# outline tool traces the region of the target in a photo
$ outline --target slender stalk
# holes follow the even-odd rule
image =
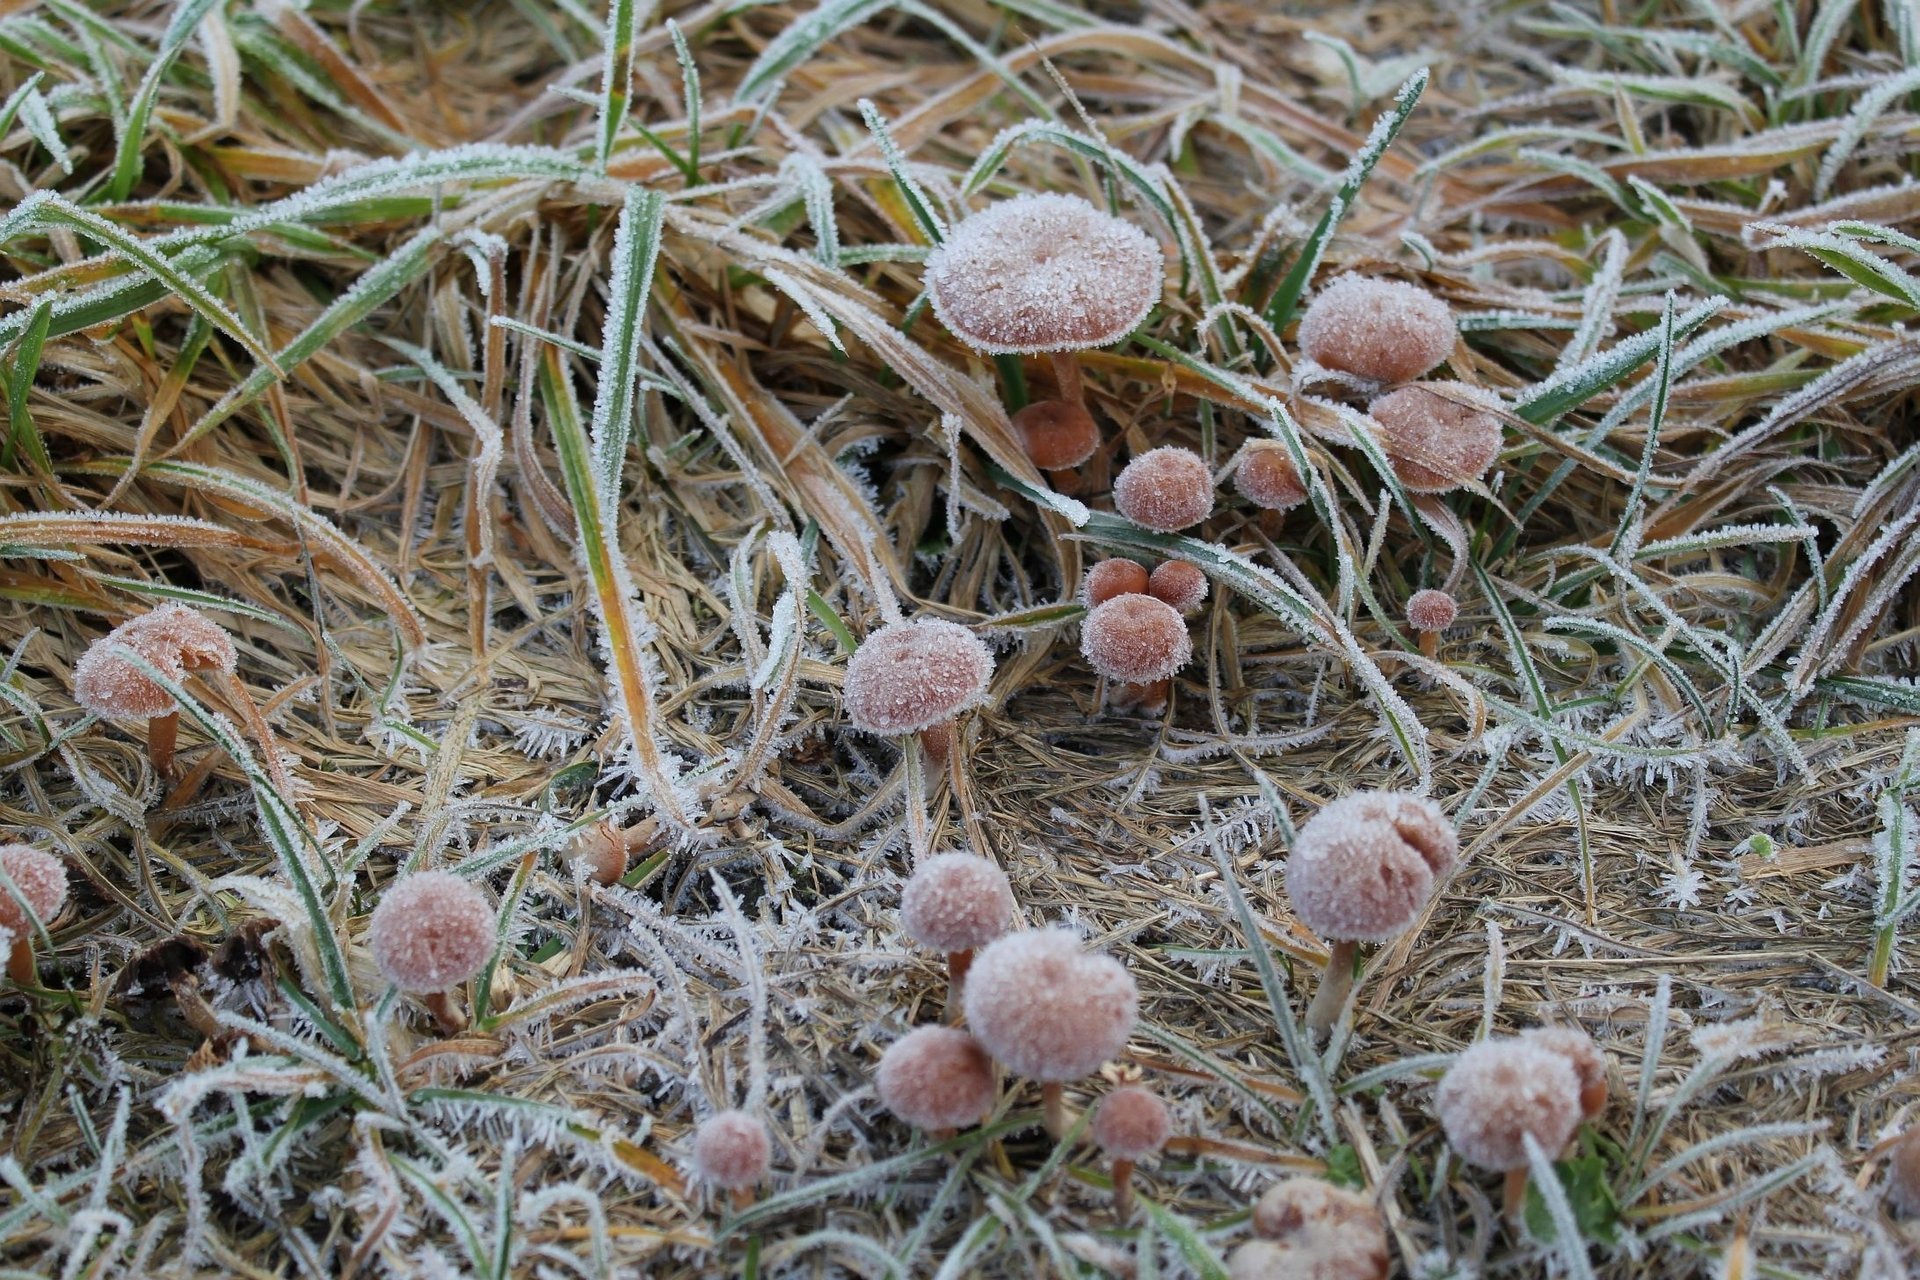
[[[1081,407],[1085,407],[1084,389],[1077,357],[1070,351],[1050,353],[1054,373],[1059,386],[1059,398]]]
[[[1057,1141],[1064,1137],[1070,1126],[1067,1111],[1063,1083],[1056,1081],[1043,1082],[1041,1088],[1044,1123],[1047,1133]]]
[[[1132,1178],[1135,1166],[1134,1161],[1123,1159],[1116,1159],[1113,1164],[1112,1176],[1114,1197],[1114,1207],[1116,1218],[1123,1222],[1130,1218],[1133,1205]]]
[[[148,745],[150,760],[157,775],[163,779],[171,779],[174,773],[179,716],[177,710],[161,716],[152,717],[148,723]]]
[[[964,984],[974,956],[974,951],[969,949],[950,953],[947,957],[949,988],[947,999],[946,1020],[950,1025],[958,1025],[962,1018]]]
[[[1522,1222],[1529,1179],[1528,1169],[1523,1168],[1506,1172],[1503,1193],[1503,1207],[1505,1215],[1512,1222],[1517,1223]]]
[[[17,987],[37,986],[37,971],[33,951],[33,941],[30,935],[23,933],[12,941],[7,968],[8,977]]]
[[[454,1002],[451,994],[447,990],[426,994],[423,1002],[445,1034],[451,1036],[463,1032],[467,1026],[466,1016]]]
[[[923,746],[919,735],[907,735],[904,754],[906,818],[911,864],[917,866],[931,855],[931,824],[927,802]]]
[[[1435,631],[1419,631],[1418,636],[1419,650],[1423,656],[1430,658],[1436,658],[1439,633]]]
[[[1305,1015],[1305,1024],[1309,1033],[1317,1036],[1326,1034],[1335,1023],[1352,990],[1354,965],[1357,955],[1358,944],[1351,941],[1335,941],[1332,945],[1331,955],[1319,988]]]

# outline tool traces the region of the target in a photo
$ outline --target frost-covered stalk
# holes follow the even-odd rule
[[[1906,801],[1906,792],[1920,771],[1920,728],[1909,732],[1898,771],[1878,799],[1881,824],[1874,843],[1876,877],[1879,890],[1875,944],[1867,979],[1876,987],[1886,986],[1897,927],[1920,903],[1920,892],[1909,893],[1905,886],[1917,843]]]

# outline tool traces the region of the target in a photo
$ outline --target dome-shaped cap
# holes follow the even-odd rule
[[[1085,601],[1090,608],[1102,604],[1116,596],[1147,593],[1150,581],[1149,570],[1132,560],[1123,558],[1110,558],[1095,563],[1088,571],[1084,586]]]
[[[30,845],[19,843],[0,844],[0,866],[12,883],[12,893],[0,884],[0,926],[18,937],[30,927],[15,892],[23,898],[41,924],[46,925],[58,914],[66,899],[68,888],[68,875],[65,865],[54,855]]]
[[[849,719],[858,730],[891,736],[908,734],[950,722],[959,713],[983,701],[995,665],[986,645],[967,628],[946,620],[927,618],[888,624],[870,634],[849,659],[844,679],[844,703]]]
[[[764,1181],[770,1169],[772,1150],[771,1138],[762,1120],[740,1110],[724,1110],[701,1122],[694,1133],[693,1162],[696,1175],[702,1181],[724,1190],[745,1190]]]
[[[1113,497],[1116,509],[1123,516],[1147,528],[1162,532],[1176,532],[1205,520],[1212,512],[1214,500],[1213,477],[1204,460],[1194,451],[1174,446],[1162,446],[1133,457],[1114,482]]]
[[[1073,402],[1061,400],[1041,400],[1029,404],[1012,415],[1012,424],[1020,437],[1025,451],[1037,468],[1049,471],[1066,470],[1086,462],[1098,449],[1101,437],[1098,426],[1086,408]]]
[[[960,221],[928,256],[925,280],[935,312],[950,331],[968,345],[991,354],[1035,353],[1099,348],[1117,342],[1139,325],[1162,295],[1164,268],[1162,249],[1145,232],[1073,195],[1025,194],[995,204]]]
[[[1306,501],[1309,495],[1300,475],[1284,445],[1278,440],[1255,440],[1243,448],[1234,472],[1235,488],[1249,501],[1262,508],[1278,511],[1288,510]]]
[[[398,879],[388,887],[371,917],[368,940],[376,963],[387,980],[402,990],[419,993],[439,992],[469,980],[484,966],[496,947],[495,913],[482,892],[462,877],[443,871],[425,871]]]
[[[200,612],[182,604],[169,603],[125,622],[89,646],[73,669],[75,699],[93,714],[116,719],[146,719],[170,714],[178,708],[175,699],[117,650],[124,645],[177,682],[190,670],[220,670],[231,674],[237,667],[237,652],[230,636],[219,625]]]
[[[1561,1055],[1572,1066],[1579,1081],[1582,1116],[1589,1119],[1604,1110],[1608,1096],[1608,1066],[1605,1054],[1584,1030],[1569,1026],[1542,1026],[1522,1032],[1519,1038],[1522,1042],[1540,1047]]]
[[[1502,442],[1502,426],[1496,414],[1500,402],[1489,393],[1457,383],[1420,383],[1403,387],[1371,402],[1368,413],[1379,426],[1378,439],[1403,487],[1417,493],[1444,493],[1481,478],[1498,456]]]
[[[1291,1277],[1325,1277],[1329,1280],[1383,1280],[1388,1272],[1388,1245],[1383,1218],[1370,1198],[1316,1178],[1292,1176],[1266,1189],[1254,1207],[1251,1224],[1257,1236],[1285,1248],[1296,1269],[1275,1274]]]
[[[889,1047],[883,1056],[876,1077],[877,1093],[887,1110],[907,1124],[927,1130],[958,1129],[976,1125],[991,1111],[997,1089],[992,1059],[968,1032],[954,1028],[931,1025],[915,1029]]]
[[[1417,378],[1445,360],[1452,351],[1457,329],[1446,303],[1418,286],[1394,280],[1348,274],[1335,279],[1317,294],[1303,315],[1297,334],[1301,351],[1318,365],[1382,383],[1398,383]]]
[[[1189,561],[1171,560],[1159,564],[1149,576],[1148,594],[1168,605],[1182,615],[1189,615],[1198,610],[1207,597],[1209,584],[1204,572]]]
[[[1137,1015],[1138,995],[1132,976],[1113,958],[1085,951],[1077,937],[1066,929],[1049,928],[1009,933],[979,952],[968,975],[964,998],[966,1021],[983,1047],[1015,1074],[1043,1082],[1064,1081],[1086,1076],[1123,1050]]]
[[[1511,1171],[1529,1166],[1523,1138],[1530,1134],[1550,1158],[1558,1156],[1582,1120],[1579,1077],[1567,1058],[1540,1045],[1513,1038],[1486,1040],[1461,1053],[1441,1080],[1435,1093],[1434,1108],[1452,1146],[1469,1164],[1490,1170]]]
[[[976,950],[1006,933],[1011,926],[1016,904],[1006,875],[988,859],[969,852],[947,852],[926,859],[909,878],[902,893],[900,913],[902,927],[916,943],[936,951],[952,953]]]
[[[1171,1137],[1172,1127],[1171,1115],[1164,1101],[1149,1089],[1135,1085],[1116,1089],[1100,1100],[1094,1115],[1091,1131],[1094,1142],[1111,1158],[1138,1162],[1157,1154]]]
[[[1107,678],[1133,684],[1147,684],[1168,678],[1186,664],[1192,652],[1186,623],[1170,605],[1152,596],[1131,594],[1115,597],[1095,607],[1082,622],[1082,653],[1094,670]]]
[[[1458,609],[1454,598],[1446,592],[1431,588],[1418,591],[1409,598],[1406,607],[1406,618],[1410,627],[1419,632],[1440,632],[1451,626],[1457,616]]]
[[[1334,941],[1385,942],[1414,924],[1439,879],[1451,869],[1458,855],[1458,838],[1443,812],[1431,800],[1397,792],[1364,792],[1328,803],[1301,828],[1287,862],[1286,883],[1296,916],[1320,937]]]
[[[1910,1215],[1920,1215],[1920,1125],[1907,1130],[1889,1151],[1885,1187],[1886,1200],[1895,1211]]]

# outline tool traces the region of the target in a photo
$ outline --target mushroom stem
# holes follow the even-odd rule
[[[1523,1219],[1527,1188],[1529,1184],[1529,1171],[1525,1168],[1506,1171],[1503,1190],[1503,1211],[1510,1222],[1520,1223]]]
[[[925,760],[921,737],[915,733],[906,737],[904,753],[906,819],[911,865],[917,865],[931,855],[931,822],[927,804]]]
[[[1306,1013],[1306,1026],[1310,1034],[1317,1036],[1327,1033],[1337,1020],[1353,987],[1353,971],[1358,949],[1356,941],[1333,941],[1330,957],[1319,988]]]
[[[1069,1127],[1063,1081],[1048,1081],[1041,1084],[1044,1123],[1047,1133],[1057,1141],[1064,1137]]]
[[[164,779],[170,779],[174,772],[179,716],[177,710],[150,719],[148,725],[148,746],[151,763],[157,775]]]
[[[1427,658],[1436,658],[1437,650],[1439,634],[1437,631],[1422,631],[1417,634],[1420,653]]]
[[[424,1005],[434,1017],[444,1034],[451,1036],[463,1032],[468,1026],[466,1015],[454,1002],[449,992],[443,990],[426,994],[423,998]]]
[[[734,1188],[730,1193],[730,1198],[733,1211],[737,1214],[751,1208],[756,1199],[756,1189],[751,1186]]]
[[[1059,351],[1051,353],[1052,366],[1059,389],[1059,398],[1080,407],[1085,408],[1084,390],[1080,369],[1076,355],[1070,351]]]
[[[1113,1163],[1112,1176],[1115,1215],[1117,1219],[1123,1222],[1130,1218],[1133,1204],[1132,1179],[1135,1165],[1132,1160],[1116,1158]]]
[[[12,940],[7,967],[8,978],[17,986],[23,987],[37,985],[37,969],[34,959],[32,936],[24,932]]]
[[[948,953],[947,957],[949,984],[946,1019],[950,1024],[957,1025],[962,1019],[964,986],[967,973],[971,966],[974,954],[972,948]]]

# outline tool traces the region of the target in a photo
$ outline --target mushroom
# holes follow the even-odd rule
[[[588,878],[598,885],[615,884],[628,870],[629,850],[626,834],[614,822],[602,820],[576,832],[566,847],[566,857],[584,864]]]
[[[1117,596],[1131,594],[1147,594],[1151,577],[1147,570],[1135,561],[1124,558],[1112,558],[1099,561],[1088,570],[1084,587],[1085,602],[1091,609]]]
[[[1016,932],[1002,937],[977,953],[963,997],[968,1025],[982,1046],[1012,1072],[1041,1083],[1047,1131],[1058,1140],[1067,1130],[1063,1083],[1090,1074],[1123,1050],[1137,1016],[1139,991],[1124,967],[1109,956],[1087,952],[1072,931],[1057,927]]]
[[[943,1138],[955,1130],[976,1125],[992,1110],[997,1085],[991,1057],[967,1031],[931,1024],[917,1028],[890,1046],[883,1055],[876,1075],[876,1089],[884,1107],[903,1122]]]
[[[1358,944],[1388,942],[1415,923],[1441,877],[1451,870],[1458,855],[1457,835],[1440,808],[1429,799],[1396,792],[1357,793],[1326,805],[1300,829],[1286,867],[1286,885],[1296,916],[1331,945],[1331,956],[1320,987],[1306,1014],[1306,1026],[1317,1036],[1335,1023],[1351,989]]]
[[[1583,1119],[1581,1076],[1567,1056],[1535,1041],[1518,1038],[1484,1040],[1460,1054],[1440,1081],[1434,1097],[1434,1108],[1452,1147],[1469,1165],[1505,1173],[1505,1211],[1516,1219],[1523,1208],[1529,1163],[1525,1140],[1530,1135],[1549,1156],[1557,1155],[1567,1144]]]
[[[1407,601],[1405,616],[1409,626],[1417,633],[1420,652],[1430,658],[1437,656],[1438,635],[1451,626],[1457,617],[1458,607],[1453,597],[1445,591],[1428,588],[1414,593]]]
[[[1184,617],[1195,613],[1207,597],[1209,584],[1204,572],[1189,561],[1171,560],[1158,565],[1149,576],[1148,594],[1168,605]]]
[[[68,875],[65,865],[54,855],[24,843],[0,844],[0,872],[4,872],[4,880],[0,882],[0,930],[11,938],[7,970],[8,978],[18,986],[38,985],[33,947],[36,927],[43,928],[58,914],[68,895]]]
[[[1383,1218],[1370,1198],[1311,1177],[1291,1177],[1274,1184],[1256,1201],[1251,1220],[1257,1238],[1240,1246],[1229,1261],[1229,1275],[1235,1280],[1385,1280],[1389,1270],[1388,1246]]]
[[[1235,488],[1247,500],[1264,509],[1283,512],[1307,501],[1308,492],[1284,444],[1276,440],[1256,440],[1244,445],[1234,470]]]
[[[1296,336],[1302,353],[1318,365],[1379,384],[1403,383],[1419,377],[1443,362],[1453,350],[1457,326],[1445,302],[1420,287],[1394,280],[1350,274],[1334,279],[1316,295],[1301,319]]]
[[[932,305],[941,322],[965,344],[993,355],[1049,354],[1062,402],[1084,409],[1085,400],[1075,351],[1111,346],[1142,323],[1162,294],[1165,261],[1160,246],[1142,230],[1072,194],[1020,194],[961,220],[928,256],[924,278]]]
[[[463,878],[447,871],[425,871],[402,877],[388,887],[372,915],[367,938],[379,971],[398,989],[418,995],[446,1035],[457,1034],[466,1027],[466,1015],[451,1002],[449,990],[474,978],[493,954],[498,942],[494,910],[479,889]]]
[[[1607,1057],[1585,1030],[1568,1026],[1543,1026],[1523,1031],[1519,1037],[1521,1041],[1541,1047],[1564,1057],[1573,1068],[1580,1084],[1580,1102],[1583,1119],[1591,1120],[1605,1109],[1609,1094]]]
[[[148,754],[156,774],[165,779],[173,775],[179,706],[173,697],[130,660],[121,649],[128,649],[175,681],[184,680],[189,672],[216,671],[232,676],[237,666],[237,652],[230,636],[203,613],[181,604],[170,602],[121,624],[89,646],[76,664],[73,673],[73,695],[85,709],[106,719],[148,720]]]
[[[1151,714],[1163,709],[1171,690],[1170,676],[1191,659],[1192,650],[1186,624],[1177,611],[1164,601],[1148,595],[1121,595],[1096,606],[1082,622],[1082,654],[1097,673],[1116,683],[1108,699],[1117,710],[1137,709]]]
[[[949,975],[948,1009],[957,1020],[966,976],[976,951],[1005,934],[1011,925],[1016,904],[1006,875],[990,860],[969,852],[950,852],[935,855],[918,865],[902,891],[900,915],[903,928],[916,943],[946,955]]]
[[[1101,1100],[1095,1111],[1092,1124],[1092,1139],[1113,1161],[1112,1177],[1116,1215],[1123,1220],[1129,1217],[1132,1205],[1131,1179],[1136,1163],[1158,1154],[1171,1136],[1171,1116],[1165,1103],[1148,1088],[1134,1085],[1116,1089]]]
[[[1440,494],[1480,479],[1498,456],[1502,441],[1499,400],[1489,393],[1457,383],[1418,383],[1400,388],[1371,402],[1368,413],[1379,426],[1378,440],[1402,486],[1415,493]]]
[[[1203,459],[1194,451],[1174,446],[1163,446],[1135,456],[1120,473],[1113,485],[1114,508],[1123,516],[1151,530],[1166,533],[1177,532],[1204,521],[1212,512],[1214,500],[1213,476]]]
[[[1920,1126],[1914,1126],[1899,1137],[1889,1151],[1885,1187],[1886,1201],[1895,1211],[1909,1215],[1920,1215]]]
[[[1086,462],[1099,449],[1100,435],[1098,426],[1084,405],[1065,400],[1039,400],[1026,406],[1012,415],[1011,421],[1030,459],[1058,483],[1063,477],[1059,474],[1068,472]]]
[[[701,1122],[695,1130],[692,1151],[694,1170],[699,1180],[731,1193],[736,1207],[743,1207],[751,1202],[753,1189],[766,1179],[771,1166],[772,1144],[765,1124],[755,1116],[737,1109],[719,1111]]]

